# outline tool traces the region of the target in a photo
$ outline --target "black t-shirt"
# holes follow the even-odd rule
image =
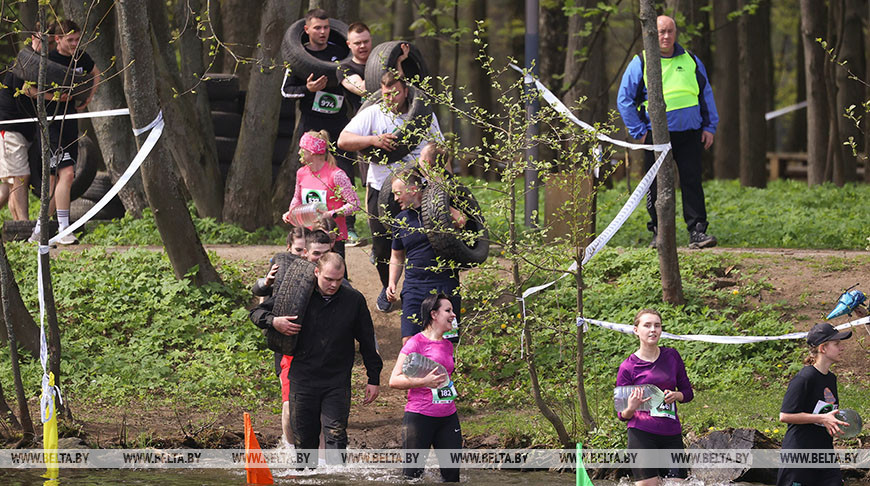
[[[340,83],[347,77],[349,77],[355,74],[364,79],[365,73],[365,64],[361,64],[354,62],[352,58],[350,58],[340,63],[337,73],[337,78]],[[355,114],[359,109],[362,103],[362,97],[350,91],[345,88],[345,98],[349,105],[350,114]]]
[[[288,80],[286,92],[302,94],[299,100],[299,107],[301,115],[301,124],[304,131],[324,129],[328,131],[334,143],[348,121],[348,115],[347,100],[344,99],[345,91],[342,86],[328,87],[317,93],[309,92],[306,86],[307,80],[294,75]],[[345,58],[347,53],[347,47],[343,48],[333,43],[328,43],[326,48],[320,51],[310,51],[306,46],[306,51],[313,56],[324,61],[335,63]],[[340,107],[336,108],[340,103]]]
[[[837,376],[831,372],[824,375],[813,366],[804,366],[790,382],[782,403],[781,413],[825,413],[838,408]],[[824,426],[813,424],[789,424],[782,445],[782,449],[833,449],[833,439],[828,433]]]
[[[85,52],[81,51],[76,53],[79,57],[68,56],[61,54],[55,49],[48,54],[48,59],[52,61],[68,67],[78,75],[84,75],[90,73],[94,70],[95,64],[91,57]],[[68,102],[59,102],[60,108],[59,113],[76,113],[75,102],[71,100]],[[54,114],[54,107],[47,107],[47,113]]]
[[[405,209],[395,217],[398,221],[392,242],[392,250],[404,250],[406,254],[405,281],[427,282],[457,279],[457,272],[446,267],[446,262],[440,264],[436,259],[435,252],[425,233],[421,231],[422,225],[421,215],[419,209]]]
[[[33,100],[19,91],[23,89],[25,81],[8,71],[3,81],[4,88],[0,90],[0,120],[11,120],[30,117],[34,117]],[[29,140],[32,140],[35,130],[36,125],[33,121],[26,123],[21,123],[0,125],[0,130],[3,130],[20,133]],[[18,96],[14,95],[18,92]]]

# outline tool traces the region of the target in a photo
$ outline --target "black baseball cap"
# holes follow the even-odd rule
[[[807,341],[810,346],[816,346],[829,341],[842,340],[850,338],[852,334],[852,330],[838,332],[830,323],[816,323],[809,331],[807,335]]]

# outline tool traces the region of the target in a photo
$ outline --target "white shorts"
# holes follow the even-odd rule
[[[29,176],[30,172],[28,156],[28,151],[30,144],[26,138],[18,132],[6,131],[4,130],[0,132],[0,166],[0,179],[4,179],[12,177]]]

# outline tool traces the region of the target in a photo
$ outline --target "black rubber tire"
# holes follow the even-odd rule
[[[215,139],[218,159],[219,164],[224,164],[228,165],[232,162],[238,141],[238,139],[234,137],[216,137]]]
[[[83,103],[87,98],[93,86],[93,79],[89,73],[76,75],[68,66],[46,59],[46,86],[55,85],[72,88],[72,95],[77,103]],[[40,55],[29,46],[25,46],[18,54],[11,71],[22,80],[38,82],[38,75]],[[69,93],[66,87],[63,91]]]
[[[478,203],[469,189],[458,184],[449,183],[447,187],[440,184],[430,184],[423,190],[422,215],[421,213],[423,227],[436,255],[465,267],[483,263],[488,256],[489,250],[488,232]],[[454,228],[449,210],[450,205],[461,211],[469,218],[465,228],[460,232]],[[474,234],[474,242],[471,246],[465,241]]]
[[[98,201],[110,190],[113,185],[110,175],[106,172],[97,172],[89,188],[82,194],[81,199],[86,199],[94,202]]]
[[[316,79],[323,75],[327,76],[327,87],[335,87],[339,85],[337,78],[337,63],[325,61],[317,58],[308,53],[303,46],[309,37],[304,32],[305,19],[303,18],[293,23],[285,32],[282,42],[281,50],[284,61],[288,64],[292,74],[300,79],[307,79],[312,73]],[[330,34],[327,41],[346,49],[346,54],[342,61],[352,56],[347,46],[347,24],[337,19],[329,18]]]
[[[109,201],[102,209],[95,214],[92,220],[109,220],[121,218],[125,215],[125,209],[119,198],[116,196]],[[73,222],[80,220],[85,214],[88,211],[96,205],[96,201],[81,198],[71,202],[70,211],[70,221]]]
[[[211,101],[220,100],[238,100],[240,92],[238,76],[233,74],[213,73],[206,73],[204,82],[206,87],[208,99]]]
[[[94,143],[88,136],[79,137],[78,158],[75,163],[75,174],[70,193],[71,201],[80,198],[91,184],[97,172],[98,162],[93,154],[98,151]],[[31,146],[28,153],[31,173],[30,181],[31,191],[35,196],[39,197],[41,192],[41,150],[38,136]]]
[[[385,179],[378,196],[378,217],[382,225],[392,233],[395,229],[395,225],[391,223],[402,209],[399,204],[394,198],[392,190],[392,184],[394,177],[391,172]]]
[[[215,136],[219,137],[238,138],[241,129],[242,115],[238,113],[211,111],[211,117]]]
[[[273,260],[279,267],[273,287],[275,289],[273,294],[275,298],[273,311],[276,316],[299,316],[300,320],[304,314],[309,300],[316,284],[316,279],[314,273],[314,264],[295,255],[287,252],[276,254]],[[294,355],[298,335],[287,336],[270,327],[264,331],[268,349],[286,355]]]
[[[367,92],[374,93],[380,90],[381,78],[389,68],[395,68],[398,59],[402,52],[401,46],[404,42],[410,45],[409,56],[402,64],[402,70],[405,79],[412,80],[416,77],[423,78],[429,75],[428,68],[422,54],[414,44],[404,41],[388,41],[378,45],[372,50],[366,63],[365,74],[365,88]]]
[[[278,136],[275,141],[274,148],[273,147],[272,165],[280,166],[285,159],[292,145],[293,141],[292,136]]]
[[[242,107],[237,97],[236,99],[220,100],[210,100],[209,103],[210,111],[215,112],[237,113],[240,114],[242,113]]]
[[[35,226],[36,222],[35,220],[26,220],[22,221],[8,220],[3,223],[2,232],[3,241],[23,241],[28,239],[31,235]],[[58,225],[56,220],[49,220],[49,234],[53,235],[57,233]]]
[[[408,96],[409,110],[400,117],[408,121],[395,132],[399,142],[393,151],[387,152],[371,147],[364,149],[359,152],[369,163],[382,164],[388,164],[399,162],[413,150],[425,139],[432,121],[434,105],[427,103],[423,92],[412,86],[408,86]],[[381,102],[380,94],[369,97],[363,105],[362,109],[373,104]]]

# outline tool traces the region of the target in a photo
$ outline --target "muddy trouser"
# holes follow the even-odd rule
[[[389,282],[389,262],[391,254],[391,235],[388,230],[378,219],[378,200],[380,191],[373,188],[369,185],[367,193],[366,208],[369,218],[369,224],[372,236],[372,252],[374,256],[379,277],[383,288],[386,288]]]
[[[296,448],[314,450],[318,450],[321,427],[324,436],[326,449],[347,449],[347,427],[350,408],[351,391],[349,386],[328,387],[308,386],[291,381],[289,397],[292,430],[294,435]],[[317,464],[317,458],[313,457],[313,464]],[[330,456],[327,452],[327,462]]]
[[[433,417],[411,412],[405,412],[403,420],[403,449],[408,450],[427,450],[432,446],[438,455],[438,450],[458,450],[462,448],[462,438],[460,424],[457,413],[444,417]],[[460,474],[459,468],[446,468],[442,466],[440,472],[445,482],[459,482]],[[416,467],[403,468],[403,474],[407,477],[421,477],[424,468]],[[445,454],[443,458],[439,456],[439,462],[443,464],[450,457]],[[426,457],[421,457],[419,461],[424,462]]]
[[[701,140],[701,129],[675,132],[669,132],[675,162],[679,173],[680,187],[682,195],[683,215],[688,231],[696,230],[706,232],[708,223],[702,181],[702,164],[701,159],[703,151]],[[647,208],[650,218],[647,226],[650,231],[655,232],[657,227],[657,217],[655,205],[657,197],[657,184],[654,178],[647,195]],[[651,168],[655,161],[655,151],[645,151],[644,160],[645,173]],[[649,130],[645,143],[652,144],[652,132]]]

